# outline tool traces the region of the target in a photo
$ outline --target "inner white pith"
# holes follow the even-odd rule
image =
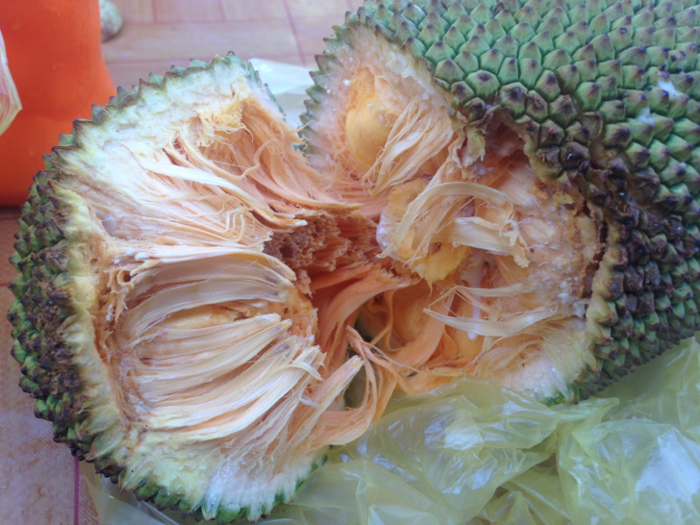
[[[337,60],[332,73],[318,78],[328,97],[314,113],[312,165],[333,178],[335,190],[354,202],[363,202],[365,213],[377,222],[377,239],[383,260],[393,261],[393,271],[409,279],[374,294],[355,316],[358,328],[397,370],[401,387],[408,391],[422,390],[465,373],[499,378],[509,386],[543,399],[562,393],[591,359],[585,317],[597,255],[601,250],[597,226],[587,214],[583,200],[573,188],[562,194],[539,179],[524,152],[525,144],[497,113],[484,130],[450,119],[450,95],[439,89],[424,66],[370,31],[359,27],[352,46],[340,44],[332,50]]]
[[[357,357],[330,356],[320,347],[317,313],[308,295],[311,277],[338,269],[351,274],[371,249],[366,249],[368,220],[324,191],[318,174],[293,147],[299,140],[257,85],[250,85],[238,69],[216,63],[210,71],[188,73],[186,81],[171,77],[167,90],[143,87],[142,102],[122,109],[118,117],[81,129],[82,151],[61,152],[61,188],[82,212],[73,243],[91,274],[85,277],[97,294],[90,308],[97,352],[107,369],[114,407],[95,408],[93,425],[102,432],[91,453],[95,457],[110,453],[123,463],[122,488],[133,489],[145,481],[166,487],[212,518],[220,506],[230,509],[246,508],[252,520],[271,509],[277,495],[287,501],[329,444],[344,443],[361,435],[376,414],[383,377],[368,369],[366,395],[360,407],[345,410],[341,399],[344,390],[368,359],[362,346]],[[347,237],[343,243],[331,243],[338,231]],[[295,231],[315,228],[314,239]],[[318,246],[318,235],[328,237],[328,246]]]

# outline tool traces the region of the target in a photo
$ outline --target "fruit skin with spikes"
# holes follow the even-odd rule
[[[8,286],[16,298],[7,315],[13,329],[12,355],[21,367],[20,387],[34,398],[34,414],[53,423],[54,441],[67,444],[75,457],[93,463],[97,472],[161,509],[174,509],[197,520],[205,518],[224,524],[246,516],[253,522],[281,501],[289,501],[299,484],[323,462],[329,440],[320,435],[334,424],[318,426],[314,422],[330,410],[345,412],[338,397],[361,366],[359,357],[339,364],[340,377],[327,373],[320,347],[313,344],[316,318],[309,301],[294,289],[292,270],[261,250],[274,231],[283,233],[316,218],[314,209],[301,209],[304,221],[279,213],[241,191],[266,219],[263,228],[254,217],[238,231],[239,223],[221,218],[219,205],[186,226],[180,242],[174,240],[182,210],[162,229],[163,215],[178,187],[177,176],[155,211],[146,200],[126,214],[118,210],[149,194],[135,182],[125,184],[100,158],[148,144],[153,131],[183,144],[187,123],[210,117],[214,107],[234,108],[229,116],[247,138],[251,136],[237,119],[250,118],[257,123],[256,132],[265,133],[260,122],[268,122],[282,142],[273,162],[291,162],[294,175],[302,178],[303,156],[293,148],[298,139],[284,123],[276,101],[251,65],[230,54],[208,63],[192,60],[188,68],[175,67],[163,76],[153,74],[132,89],[120,88],[107,106],[93,106],[91,120],[75,120],[73,133],[62,135],[52,154],[44,156],[45,168],[35,176],[28,200],[23,206],[11,262],[19,273]],[[153,418],[158,409],[146,391],[158,383],[157,372],[169,375],[179,368],[185,374],[167,387],[171,392],[160,398],[167,410],[193,371],[178,366],[168,354],[183,337],[155,344],[155,354],[143,357],[150,341],[165,338],[171,329],[184,334],[194,324],[195,340],[179,355],[195,368],[215,356],[214,374],[238,355],[220,342],[227,329],[238,326],[244,335],[236,349],[243,353],[256,347],[264,355],[258,361],[239,363],[243,375],[257,364],[260,374],[248,379],[261,381],[276,359],[280,366],[269,388],[252,401],[258,401],[288,376],[296,384],[280,394],[272,407],[263,407],[250,435],[257,448],[242,439],[251,423],[241,429],[235,415],[231,421],[213,416],[209,428],[197,415],[206,410],[194,383],[195,421],[173,426],[169,421],[188,412],[186,399],[157,424]],[[144,280],[138,269],[170,272],[163,282],[185,282],[169,290],[184,290],[207,266],[207,260],[216,268],[204,283],[227,272],[231,275],[216,287],[250,302],[208,300],[184,311],[176,302],[162,320],[166,324],[135,344],[119,347],[128,310],[158,295],[149,279],[157,280],[157,273]],[[122,358],[136,347],[147,377],[135,398],[128,384],[137,378],[131,358]],[[317,202],[315,206],[337,212],[352,223],[355,216],[341,204]],[[144,285],[145,297],[113,303],[115,286],[128,296]],[[188,234],[208,237],[219,219],[227,234],[202,243]],[[206,200],[224,199],[235,207],[236,197],[221,192],[216,184]],[[254,300],[255,292],[239,292],[253,283],[268,294]],[[138,213],[145,214],[138,228],[130,234],[128,223]],[[256,481],[241,486],[247,461]],[[130,265],[125,278],[122,269],[104,270],[105,266]],[[265,431],[273,423],[276,431],[267,443]],[[207,345],[198,362],[191,352]],[[236,285],[236,269],[249,277]],[[144,171],[150,183],[159,184],[159,177]],[[295,428],[293,435],[285,435],[284,421]],[[121,167],[127,177],[134,177],[134,167]],[[160,250],[170,251],[170,258],[153,255]],[[220,396],[226,388],[233,381],[218,384]],[[295,442],[291,459],[283,454]],[[292,183],[283,189],[292,200]],[[257,465],[266,446],[265,465]],[[208,217],[214,224],[197,229]],[[323,224],[331,212],[319,212]],[[154,224],[156,234],[144,242]],[[268,472],[269,486],[264,482],[262,471]],[[117,280],[102,279],[110,271]],[[278,205],[298,210],[287,201]],[[182,201],[193,193],[186,188]],[[221,433],[227,424],[235,428]],[[208,191],[198,185],[201,196]]]
[[[700,329],[700,282],[697,234],[700,204],[696,174],[700,171],[700,62],[700,5],[694,0],[673,3],[630,1],[553,2],[545,0],[368,1],[356,12],[347,13],[345,23],[334,27],[335,34],[326,40],[327,50],[317,58],[318,66],[303,122],[309,158],[321,158],[326,147],[327,108],[340,108],[337,81],[358,57],[360,44],[371,39],[381,61],[404,64],[403,77],[429,78],[435,91],[428,96],[445,101],[454,128],[473,142],[482,141],[493,119],[499,119],[525,143],[525,152],[538,178],[547,186],[566,192],[572,187],[584,197],[586,206],[604,230],[607,246],[598,264],[586,317],[592,357],[565,391],[548,399],[548,403],[583,400]]]
[[[451,129],[476,144],[485,142],[490,125],[498,120],[519,136],[537,179],[567,206],[572,194],[581,195],[583,206],[604,234],[605,250],[600,253],[587,304],[586,321],[587,346],[574,351],[586,355],[578,372],[558,393],[542,399],[549,403],[582,400],[699,329],[700,269],[697,253],[700,246],[698,193],[700,189],[700,78],[697,65],[699,7],[688,0],[648,7],[633,1],[608,5],[603,1],[567,5],[545,1],[455,2],[398,0],[389,5],[371,1],[350,15],[327,42],[329,51],[320,56],[303,129],[310,159],[319,154],[322,112],[333,105],[335,84],[328,84],[330,78],[340,78],[353,46],[367,44],[404,65],[404,75],[430,79],[427,97],[446,101],[441,107],[450,120]],[[182,513],[227,524],[243,515],[255,520],[279,501],[288,501],[297,483],[323,461],[322,450],[308,459],[284,492],[266,494],[265,502],[256,506],[203,504],[195,482],[187,486],[173,482],[172,462],[144,475],[129,472],[129,451],[115,445],[110,379],[94,365],[92,319],[84,305],[94,300],[83,284],[91,270],[90,262],[76,256],[76,248],[92,230],[94,221],[79,197],[62,187],[61,179],[69,176],[61,162],[83,147],[84,130],[99,126],[113,115],[139,106],[145,92],[164,93],[170,84],[187,85],[199,74],[219,67],[240,69],[254,90],[265,91],[253,70],[230,55],[209,64],[193,60],[189,69],[175,68],[163,77],[153,75],[132,90],[122,89],[107,107],[93,107],[92,121],[76,121],[73,135],[64,135],[38,175],[22,210],[12,263],[19,273],[9,286],[16,298],[8,314],[15,341],[11,352],[22,368],[21,388],[35,398],[35,414],[53,423],[55,441],[66,443],[76,457],[93,462],[99,472],[161,508],[181,509]],[[363,111],[377,102],[370,98],[357,105],[356,122],[376,127],[377,113]],[[436,250],[437,265],[425,264],[420,272],[440,274],[453,252]],[[405,270],[372,260],[405,288]],[[409,182],[411,191],[421,191],[428,182],[420,178]],[[409,191],[388,198],[400,210]],[[293,221],[275,210],[265,220]],[[419,302],[416,289],[408,291],[404,303]],[[433,175],[438,167],[427,161],[420,169]],[[469,250],[455,250],[457,258],[468,258]],[[387,139],[379,132],[367,141]],[[361,161],[371,164],[375,151]],[[380,184],[368,190],[381,195]],[[365,138],[359,129],[357,146]]]

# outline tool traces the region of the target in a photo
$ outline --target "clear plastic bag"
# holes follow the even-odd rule
[[[4,41],[0,30],[0,136],[7,129],[14,119],[18,112],[22,109],[21,102],[10,72]]]
[[[576,405],[547,407],[502,387],[498,382],[468,377],[424,394],[397,400],[358,442],[331,450],[328,463],[315,471],[301,487],[292,505],[279,505],[263,523],[280,525],[365,523],[376,525],[470,524],[637,524],[700,523],[700,388],[700,346],[694,340],[668,352],[622,380],[602,395]],[[189,523],[168,512],[160,512],[88,474],[95,503],[103,524]]]

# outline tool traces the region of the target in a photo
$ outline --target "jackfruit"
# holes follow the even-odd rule
[[[414,281],[374,295],[357,314],[356,327],[393,366],[400,387],[407,392],[423,390],[465,373],[499,378],[507,385],[548,403],[581,400],[698,330],[700,218],[700,74],[697,63],[700,9],[695,0],[673,2],[498,0],[397,0],[393,2],[368,1],[355,13],[348,13],[319,57],[302,130],[310,164],[327,177],[346,202],[357,202],[376,223],[380,258],[394,262],[396,274],[409,276]]]
[[[320,320],[308,290],[310,281],[317,292],[324,287],[313,279],[329,273],[340,287],[343,272],[375,267],[371,244],[373,225],[352,206],[334,201],[323,190],[321,180],[295,148],[299,140],[250,66],[231,55],[208,64],[194,61],[189,69],[176,68],[163,77],[153,75],[134,90],[122,90],[106,108],[94,107],[92,121],[80,120],[46,159],[46,170],[37,175],[28,202],[24,204],[12,262],[20,273],[9,286],[16,297],[8,316],[15,329],[13,355],[22,367],[21,387],[35,398],[35,414],[53,422],[55,440],[67,443],[77,457],[94,463],[99,472],[157,506],[227,523],[243,514],[254,521],[279,501],[289,501],[297,486],[322,459],[327,446],[359,437],[380,408],[378,395],[390,384],[371,369],[365,372],[366,389],[359,406],[345,411],[341,394],[366,361],[361,347],[351,359],[322,351],[318,341]]]
[[[369,1],[337,27],[317,65],[300,140],[250,66],[231,55],[151,77],[75,126],[47,158],[23,210],[12,262],[20,273],[10,286],[16,298],[8,316],[15,329],[13,354],[22,367],[21,387],[35,397],[35,414],[53,422],[55,438],[122,487],[158,505],[224,523],[243,515],[254,520],[291,495],[330,446],[356,439],[383,410],[393,391],[418,392],[467,374],[498,378],[510,387],[548,403],[580,401],[699,328],[700,244],[700,73],[696,67],[700,8],[689,0],[650,5],[640,2],[460,1],[397,0],[391,4]]]

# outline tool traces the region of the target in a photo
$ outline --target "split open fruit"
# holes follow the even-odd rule
[[[23,210],[13,263],[20,273],[10,286],[17,298],[9,314],[15,337],[13,354],[22,366],[22,387],[35,397],[36,414],[53,422],[56,438],[126,489],[159,505],[225,523],[243,514],[254,520],[291,496],[329,446],[360,437],[396,390],[416,393],[467,374],[494,378],[543,402],[577,402],[698,329],[700,218],[700,74],[696,66],[700,8],[691,1],[646,6],[640,2],[568,4],[543,1],[459,2],[396,1],[391,5],[371,1],[336,28],[319,62],[300,140],[252,69],[232,55],[155,76],[97,109],[53,150]]]

